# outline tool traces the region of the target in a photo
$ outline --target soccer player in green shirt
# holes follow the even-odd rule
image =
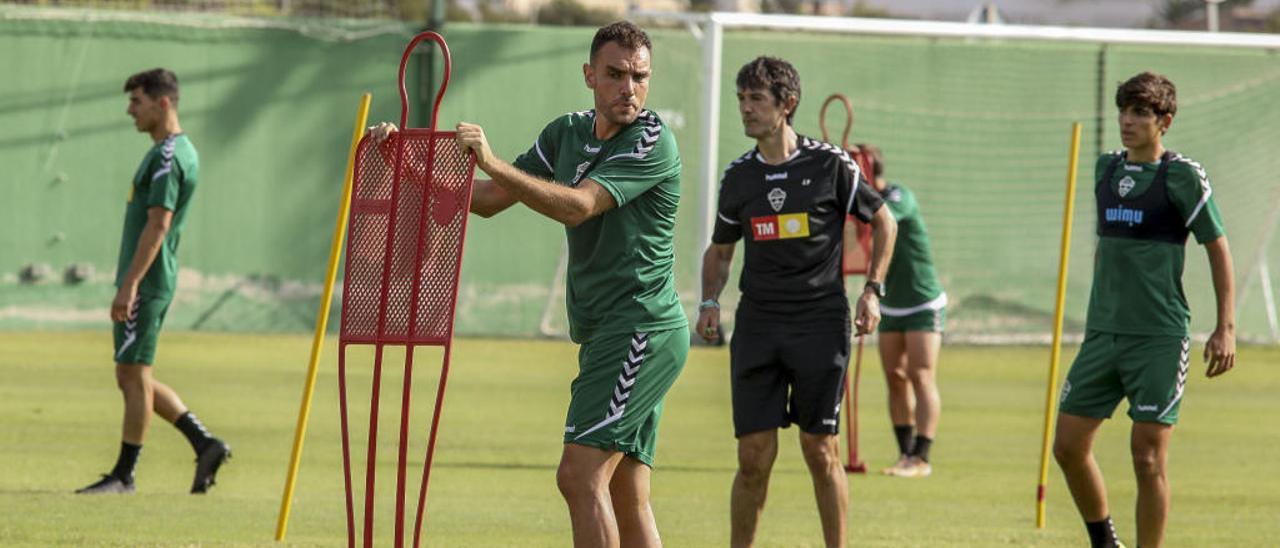
[[[1189,311],[1181,282],[1186,238],[1191,234],[1206,248],[1217,304],[1217,324],[1203,351],[1210,379],[1231,370],[1235,363],[1233,270],[1227,240],[1206,172],[1198,162],[1166,149],[1161,142],[1177,111],[1175,85],[1164,76],[1144,71],[1121,84],[1115,94],[1124,149],[1101,156],[1096,164],[1097,242],[1095,268],[1084,342],[1062,388],[1054,451],[1094,547],[1122,546],[1110,517],[1103,478],[1092,451],[1094,437],[1103,420],[1108,419],[1121,399],[1128,398],[1132,422],[1131,449],[1138,491],[1136,510],[1138,547],[1157,548],[1162,545],[1170,498],[1166,467],[1168,447],[1186,385],[1190,358]]]
[[[171,387],[153,378],[152,367],[161,326],[174,293],[178,274],[177,250],[190,201],[199,179],[198,155],[180,126],[177,109],[179,90],[176,75],[160,67],[130,76],[123,87],[130,97],[127,111],[139,132],[146,133],[155,141],[133,176],[128,196],[116,278],[117,292],[109,311],[114,324],[116,379],[126,401],[121,448],[115,468],[100,480],[76,492],[81,494],[134,493],[134,469],[153,411],[176,426],[185,435],[196,453],[196,469],[190,493],[205,493],[213,484],[217,470],[230,456],[230,446],[210,434]]]
[[[885,294],[880,307],[882,318],[879,328],[878,345],[888,390],[889,412],[900,454],[898,462],[882,471],[887,475],[902,477],[926,477],[932,473],[929,453],[936,431],[941,409],[941,401],[936,381],[936,369],[945,317],[947,298],[934,266],[928,234],[914,193],[904,185],[888,182],[884,175],[883,154],[875,145],[858,144],[872,160],[872,184],[881,195],[899,225],[893,254],[885,280]]]
[[[495,156],[480,125],[458,123],[458,144],[475,154],[478,168],[493,179],[475,181],[471,211],[487,218],[519,202],[565,226],[569,247],[567,295],[571,339],[580,345],[578,377],[573,381],[557,483],[568,505],[575,546],[659,546],[660,540],[648,496],[663,398],[683,368],[689,345],[688,323],[674,288],[674,226],[680,191],[681,163],[673,134],[654,112],[644,108],[650,82],[652,44],[643,30],[627,21],[600,27],[592,42],[588,63],[582,66],[586,86],[594,92],[594,109],[565,114],[547,124],[530,149],[510,164]],[[382,136],[395,128],[386,123],[372,129],[374,135]]]

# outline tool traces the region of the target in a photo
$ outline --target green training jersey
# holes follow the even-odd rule
[[[1132,163],[1120,160],[1108,181],[1101,181],[1112,162],[1123,157],[1124,150],[1101,155],[1095,166],[1095,192],[1098,204],[1098,237],[1092,288],[1087,319],[1087,329],[1122,334],[1187,336],[1189,328],[1190,313],[1182,285],[1186,236],[1191,232],[1201,245],[1223,236],[1224,230],[1207,175],[1200,164],[1185,156],[1169,153],[1164,184],[1156,184],[1162,161],[1151,163]]]
[[[567,282],[567,302],[571,338],[580,344],[600,335],[670,329],[688,325],[674,286],[674,228],[680,193],[681,164],[674,135],[652,111],[644,110],[634,122],[607,140],[598,140],[594,134],[595,111],[582,111],[561,116],[546,126],[530,149],[513,163],[524,172],[571,187],[586,179],[597,182],[611,194],[618,206],[577,226],[566,229],[569,251]]]
[[[928,234],[914,193],[904,186],[890,183],[883,192],[884,200],[897,222],[898,229],[894,251],[885,280],[885,295],[881,301],[881,312],[886,315],[903,316],[929,309],[936,310],[946,305],[946,299],[934,265]]]
[[[119,286],[128,270],[135,253],[139,239],[148,220],[148,208],[162,207],[173,212],[172,221],[159,252],[139,284],[138,295],[171,297],[175,290],[178,270],[177,251],[189,204],[199,178],[198,154],[184,133],[170,136],[152,147],[144,157],[133,178],[127,202],[115,284]]]

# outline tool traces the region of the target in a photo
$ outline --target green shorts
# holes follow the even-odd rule
[[[882,309],[882,317],[878,329],[882,332],[906,332],[910,331],[943,332],[946,318],[946,309],[943,307],[936,310],[927,309],[901,316],[887,315]]]
[[[624,453],[649,466],[653,466],[659,424],[664,396],[682,371],[689,350],[690,336],[687,327],[648,333],[604,335],[580,346],[579,355],[579,373],[571,385],[572,396],[566,420],[564,442],[580,444]]]
[[[1063,385],[1060,402],[1060,412],[1101,419],[1109,418],[1121,399],[1128,397],[1130,405],[1128,414],[1135,422],[1153,422],[1176,425],[1188,374],[1190,346],[1190,338],[1178,336],[1150,336],[1117,334],[1089,330]]]
[[[114,362],[122,364],[138,364],[149,365],[153,363],[161,327],[172,297],[159,297],[140,295],[134,301],[128,320],[124,322],[114,322],[113,328],[114,342]]]

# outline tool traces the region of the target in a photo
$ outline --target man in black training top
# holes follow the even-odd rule
[[[840,405],[850,346],[849,308],[842,275],[844,222],[848,213],[872,225],[874,238],[867,284],[857,300],[856,327],[859,334],[874,332],[880,318],[878,301],[896,233],[896,223],[880,196],[872,189],[849,156],[840,148],[797,134],[790,125],[801,96],[798,72],[787,61],[762,56],[743,66],[737,77],[737,93],[745,134],[757,140],[757,146],[732,162],[724,172],[712,242],[703,256],[703,290],[697,332],[709,341],[720,336],[719,296],[727,280],[736,242],[743,239],[745,256],[740,282],[741,295],[731,347],[731,387],[739,466],[733,485],[731,507],[731,546],[751,546],[764,504],[771,469],[777,453],[777,429],[798,424],[801,447],[812,478],[826,546],[844,546],[846,537],[847,479],[839,458],[837,443]]]

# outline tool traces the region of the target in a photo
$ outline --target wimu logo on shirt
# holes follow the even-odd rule
[[[1105,220],[1110,223],[1126,223],[1130,226],[1142,224],[1144,215],[1144,211],[1140,209],[1131,209],[1120,206],[1105,209]]]
[[[765,241],[783,239],[803,238],[809,236],[809,218],[807,213],[786,214],[757,217],[751,217],[752,234],[755,241]]]

